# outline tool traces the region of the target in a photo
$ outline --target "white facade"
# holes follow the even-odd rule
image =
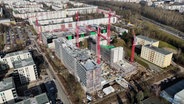
[[[184,0],[174,0],[174,2],[183,3],[184,1]]]
[[[136,45],[150,45],[151,44],[153,46],[158,47],[159,43],[159,41],[149,38],[145,36],[139,35],[140,36],[136,36]]]
[[[177,10],[182,13],[183,11],[184,13],[184,4],[178,5],[180,4],[176,5],[172,4],[174,5],[164,5],[163,7],[164,9],[173,10]]]
[[[115,63],[119,61],[124,59],[124,54],[123,47],[115,47],[117,48],[112,48],[111,51],[111,63]]]
[[[70,22],[66,23],[61,23],[49,24],[45,25],[47,24],[44,25],[41,25],[42,32],[46,32],[55,30],[60,29],[62,28],[60,27],[69,28],[76,28],[76,22]],[[91,25],[96,24],[97,25],[104,24],[108,24],[108,18],[102,18],[98,19],[94,19],[90,20],[79,21],[78,24],[80,26]],[[116,23],[117,21],[117,17],[111,17],[111,19],[110,19],[112,24]],[[33,28],[34,26],[35,30],[39,30],[35,28],[37,28],[34,23]]]
[[[39,17],[38,20],[40,25],[46,25],[51,24],[62,23],[69,22],[73,22],[73,18],[71,17],[68,17],[64,18],[59,18],[45,19],[39,20]],[[60,28],[61,28],[61,27],[60,26]]]
[[[60,59],[61,61],[69,71],[72,74],[76,77],[82,86],[82,87],[86,92],[91,93],[97,91],[101,89],[101,69],[99,65],[92,59],[91,54],[89,50],[78,49],[73,43],[65,40],[66,39],[60,38],[58,39],[56,39],[55,42],[56,49],[55,50],[56,54]]]
[[[123,33],[128,33],[128,29],[126,29],[119,27],[115,26],[116,31],[121,35],[125,34]]]
[[[174,104],[184,104],[184,89],[174,95]]]
[[[15,97],[12,90],[16,91],[15,90],[15,88],[11,88],[13,89],[10,89],[3,91],[0,92],[0,104],[2,104],[4,102],[4,104],[7,100],[8,104],[13,104],[14,102]],[[4,100],[5,101],[3,101],[3,100]]]
[[[77,14],[76,13],[77,10],[79,14],[86,14],[93,13],[97,13],[97,11],[98,7],[96,6],[87,6],[87,7],[73,8],[66,9],[66,13],[69,17],[70,16]]]
[[[31,57],[31,55],[29,51],[27,50],[23,50],[25,51],[20,51],[7,54],[6,55],[5,57],[1,58],[0,59],[1,62],[5,62],[4,63],[9,65],[9,68],[13,68],[13,64],[11,64],[15,61],[26,59]]]
[[[33,59],[31,58],[23,60],[19,61],[16,61],[12,64],[14,64],[14,75],[17,79],[19,77],[21,84],[24,84],[29,82],[36,81],[36,80],[38,77],[37,69],[35,64],[34,63]]]
[[[98,0],[101,1],[112,1],[125,2],[132,2],[139,3],[141,1],[139,0]]]
[[[14,82],[12,78],[10,76],[9,78],[5,78],[4,80],[0,82],[0,104],[6,103],[7,101],[7,104],[14,104],[14,99],[18,98],[17,97],[17,94],[15,88]]]
[[[10,23],[10,19],[1,19],[0,22],[0,24],[6,23]]]

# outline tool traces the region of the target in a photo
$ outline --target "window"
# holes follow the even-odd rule
[[[3,59],[4,63],[7,63],[7,59]]]
[[[20,56],[17,56],[17,59],[20,60],[21,60]]]

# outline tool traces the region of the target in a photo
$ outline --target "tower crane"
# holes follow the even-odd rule
[[[103,13],[108,15],[108,20],[107,33],[107,41],[109,46],[110,44],[110,36],[111,32],[110,34],[111,30],[110,32],[111,26],[111,17],[113,16],[119,18],[121,17],[117,15],[111,11],[111,10],[110,8],[108,13],[107,11],[100,9],[96,10],[99,12],[97,13]]]
[[[76,33],[75,31],[76,35],[76,45],[79,49],[80,46],[79,45],[79,25],[78,27],[79,15],[77,10],[75,17],[76,21]]]
[[[96,44],[97,52],[96,50],[97,59],[97,63],[100,64],[101,62],[101,56],[100,43],[100,39],[102,38],[106,40],[108,40],[108,38],[107,38],[101,34],[101,30],[99,26],[98,27],[97,31],[94,29],[88,26],[87,27],[87,28],[95,32],[97,32],[97,39]]]
[[[136,40],[136,36],[134,30],[132,30],[133,40],[131,53],[131,57],[130,62],[133,63],[134,61],[134,56],[135,50]]]

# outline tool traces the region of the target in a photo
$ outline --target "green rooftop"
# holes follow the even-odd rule
[[[105,45],[101,45],[102,48],[109,49],[109,50],[113,48],[115,48],[115,46],[109,45],[111,46]]]

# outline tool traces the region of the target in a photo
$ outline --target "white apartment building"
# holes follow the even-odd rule
[[[13,64],[11,64],[15,61],[26,59],[32,57],[30,52],[28,50],[25,50],[21,51],[14,52],[7,54],[2,58],[0,58],[0,61],[4,63],[9,65],[9,68],[13,68]]]
[[[14,104],[14,100],[17,98],[17,94],[15,88],[14,82],[12,77],[8,77],[10,78],[5,78],[1,81],[0,82],[0,104]]]
[[[130,2],[139,3],[141,1],[139,0],[98,0],[101,1],[112,1],[125,2]]]
[[[173,4],[169,5],[165,5],[164,4],[163,9],[173,10],[177,10],[182,13],[183,11],[184,13],[184,4]]]
[[[36,80],[38,77],[37,69],[35,64],[32,58],[32,57],[22,60],[18,61],[14,61],[13,63],[14,69],[14,76],[15,78],[19,78],[19,79],[22,85],[23,84],[30,82],[35,81],[36,81]]]
[[[42,32],[46,32],[56,30],[63,28],[76,28],[76,22],[70,22],[62,23],[64,22],[60,22],[58,23],[54,23],[44,24],[40,24],[41,26]],[[84,26],[96,24],[97,25],[104,24],[108,24],[108,18],[100,18],[98,19],[86,20],[80,21],[78,22],[78,26]],[[117,17],[111,17],[110,22],[111,20],[112,25],[113,24],[117,22]],[[36,29],[37,27],[35,21],[33,25],[33,26],[35,30],[37,30],[38,33],[38,29]]]
[[[153,63],[163,68],[169,66],[171,64],[173,53],[168,51],[161,48],[156,47],[151,45],[144,45],[143,47],[142,45],[141,56],[142,58],[151,62],[152,63]]]
[[[159,41],[146,37],[146,36],[139,35],[137,36],[136,37],[136,45],[147,45],[152,44],[152,46],[158,47],[159,43]]]
[[[120,61],[124,59],[124,52],[123,47],[115,47],[117,48],[112,48],[111,51],[111,63],[115,63]]]

